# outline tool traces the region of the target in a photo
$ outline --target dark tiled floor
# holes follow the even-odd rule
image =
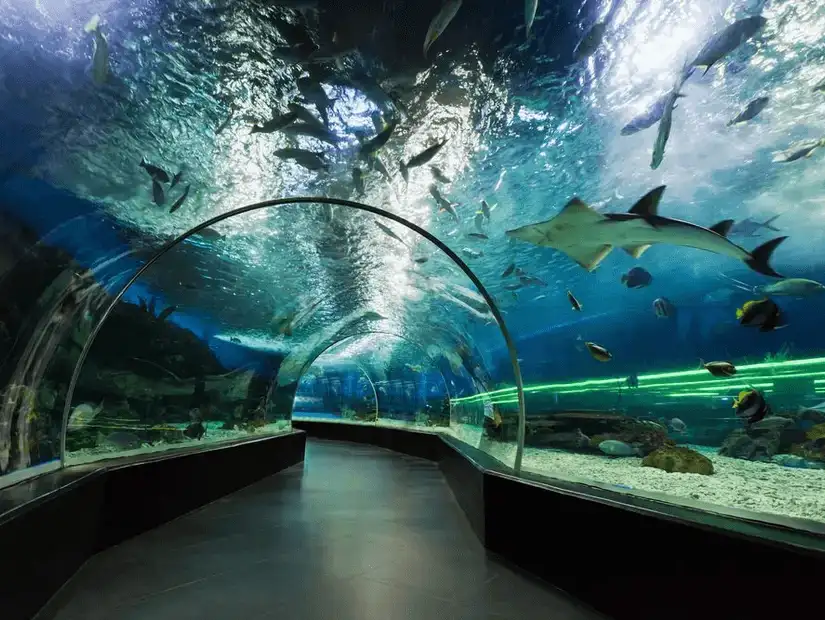
[[[584,620],[598,617],[548,586],[527,579],[486,556],[435,464],[371,447],[344,443],[309,441],[305,464],[267,479],[193,513],[100,554],[85,565],[62,596],[68,600],[53,617],[62,620],[189,620],[235,619],[434,620]]]

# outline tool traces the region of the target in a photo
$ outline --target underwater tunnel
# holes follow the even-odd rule
[[[0,559],[0,608],[12,618],[87,617],[94,575],[108,574],[99,613],[112,617],[165,616],[196,599],[206,618],[256,614],[265,606],[302,617],[396,617],[405,608],[430,617],[550,617],[557,605],[559,617],[670,618],[710,615],[702,600],[717,599],[719,617],[778,617],[760,597],[736,596],[770,575],[772,588],[793,591],[825,568],[825,275],[821,156],[825,145],[825,8],[815,1],[528,0],[511,4],[487,0],[216,0],[209,2],[5,0],[0,5]],[[332,597],[302,609],[288,595],[314,583]],[[231,565],[242,553],[223,539],[237,535],[262,565]],[[507,566],[561,588],[593,609],[556,596]],[[801,618],[810,601],[782,598],[779,614]],[[295,570],[279,595],[263,596],[269,564],[273,581]],[[119,563],[151,587],[128,586],[106,562]],[[674,604],[673,584],[705,596]],[[268,554],[252,532],[274,543]],[[543,602],[521,608],[517,597]]]

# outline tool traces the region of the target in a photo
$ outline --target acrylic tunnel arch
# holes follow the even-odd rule
[[[100,319],[94,326],[79,355],[67,388],[63,415],[60,457],[63,465],[66,458],[66,431],[72,411],[73,398],[82,369],[92,346],[111,313],[128,289],[161,259],[174,248],[189,238],[227,219],[265,209],[294,205],[309,209],[313,205],[343,207],[369,214],[399,224],[432,244],[456,266],[473,284],[486,305],[503,339],[512,368],[515,387],[518,396],[516,449],[513,464],[515,470],[520,471],[524,444],[525,428],[525,412],[523,383],[514,341],[493,298],[476,275],[462,259],[439,239],[421,227],[397,215],[379,208],[348,200],[324,197],[298,197],[268,200],[244,206],[211,218],[183,233],[163,246],[133,274],[112,299],[101,315]]]
[[[448,380],[439,364],[439,360],[431,356],[424,347],[413,340],[396,332],[385,330],[370,330],[351,334],[335,340],[326,346],[312,359],[308,361],[303,370],[299,382],[309,373],[316,363],[328,353],[344,345],[372,336],[376,336],[403,341],[405,345],[415,349],[420,358],[426,360],[431,368],[435,370],[443,387],[444,400],[441,408],[436,410],[435,415],[429,415],[422,412],[420,419],[415,419],[415,425],[422,424],[428,426],[448,426],[452,419],[452,396]],[[370,383],[375,401],[375,422],[381,421],[381,398],[378,393],[386,393],[386,389],[382,386],[376,387],[375,382],[364,365],[352,358],[347,358],[346,362],[357,366]],[[302,395],[300,386],[294,393],[292,413],[293,419],[304,419],[308,414],[301,414],[296,418],[296,405],[298,398]],[[351,409],[352,416],[357,417],[358,413],[355,409]],[[429,411],[433,408],[428,401],[425,406]],[[425,395],[422,399],[426,401],[430,400]]]

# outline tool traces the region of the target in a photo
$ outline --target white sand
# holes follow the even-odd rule
[[[206,422],[207,431],[201,440],[187,439],[180,442],[167,443],[162,441],[151,445],[144,443],[142,447],[135,449],[123,450],[111,445],[100,445],[93,448],[87,448],[72,452],[67,452],[66,459],[67,465],[78,465],[97,461],[105,459],[118,458],[185,449],[190,449],[197,446],[210,446],[243,438],[251,438],[279,434],[291,430],[291,424],[285,420],[280,420],[261,427],[252,433],[240,430],[225,430],[220,428],[224,422]],[[170,424],[182,430],[188,425],[183,424]]]
[[[613,459],[605,456],[574,454],[558,450],[526,448],[523,459],[523,470],[552,478],[587,483],[595,482],[607,488],[678,502],[680,497],[701,501],[703,509],[718,512],[725,512],[723,507],[727,507],[825,522],[825,470],[789,468],[774,464],[743,460],[718,455],[716,449],[697,446],[686,446],[700,451],[714,463],[714,474],[709,476],[697,474],[668,473],[652,467],[642,467],[640,458],[629,457]]]

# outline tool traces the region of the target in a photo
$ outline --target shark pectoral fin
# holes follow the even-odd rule
[[[730,230],[734,223],[734,220],[730,219],[726,219],[728,220],[723,220],[712,226],[708,229],[726,238]]]
[[[645,217],[657,215],[658,206],[666,186],[659,186],[650,191],[637,201],[629,211],[629,213]]]
[[[624,246],[622,249],[626,251],[629,255],[636,259],[638,259],[650,247],[649,243],[648,245],[628,246]]]
[[[612,250],[612,246],[608,244],[607,245],[591,246],[581,246],[565,247],[562,251],[581,266],[591,272],[597,268],[602,261]]]

